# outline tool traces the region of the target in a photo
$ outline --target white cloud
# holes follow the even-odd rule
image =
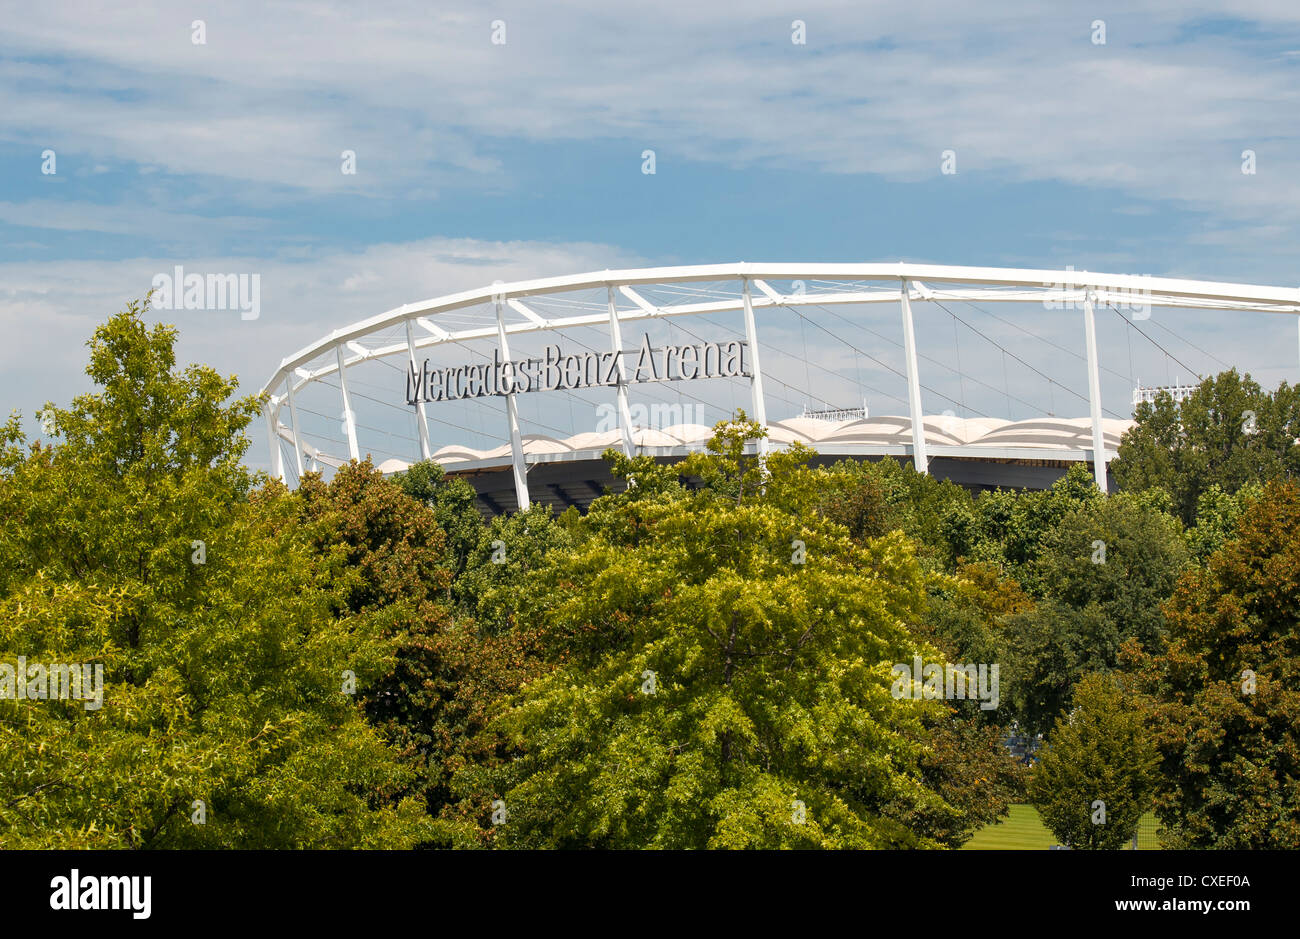
[[[177,173],[228,178],[321,193],[429,193],[467,175],[494,186],[507,181],[485,139],[533,141],[628,137],[657,149],[661,166],[685,159],[882,174],[898,180],[937,175],[940,150],[957,149],[959,172],[994,171],[1013,179],[1069,181],[1208,207],[1240,219],[1300,215],[1300,154],[1294,117],[1300,98],[1284,49],[1263,57],[1258,43],[1183,29],[1211,18],[1257,18],[1263,30],[1295,31],[1300,8],[1290,2],[1149,3],[1109,18],[1106,46],[1088,41],[1095,4],[999,4],[889,2],[850,8],[827,2],[801,3],[795,13],[808,24],[808,45],[791,46],[788,3],[748,3],[743,11],[682,2],[616,8],[586,1],[545,5],[502,2],[495,11],[431,9],[415,2],[355,5],[228,3],[208,16],[206,46],[191,45],[188,17],[89,4],[35,7],[9,25],[10,58],[0,69],[0,99],[10,140],[51,140],[89,160],[127,160]],[[1238,153],[1247,146],[1259,150],[1260,175],[1242,179]],[[509,26],[505,47],[489,42],[489,22],[500,16]],[[339,174],[339,153],[357,150],[358,176]],[[32,64],[21,56],[54,54],[69,62]]]
[[[248,231],[266,227],[267,223],[263,219],[230,215],[211,217],[171,211],[128,203],[114,205],[41,199],[33,199],[20,203],[0,202],[0,221],[16,226],[53,230],[132,234],[156,230],[161,227],[202,226],[208,233]]]

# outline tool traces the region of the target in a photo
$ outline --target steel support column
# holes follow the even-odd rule
[[[1104,493],[1108,491],[1107,480],[1107,458],[1102,423],[1102,406],[1100,390],[1099,365],[1095,331],[1095,320],[1093,302],[1095,292],[1089,287],[1085,292],[1084,303],[1084,319],[1086,343],[1090,409],[1092,430],[1094,475],[1099,489]]]
[[[344,421],[344,425],[348,442],[350,459],[359,461],[360,458],[356,432],[355,417],[351,407],[350,398],[346,383],[343,347],[341,343],[335,346]]]
[[[296,470],[300,482],[303,472],[303,466],[299,420],[293,388],[295,374],[291,371],[286,378],[286,392],[290,410]]]
[[[281,482],[285,482],[284,463],[282,449],[278,446],[279,441],[275,426],[276,422],[275,414],[273,405],[268,404],[264,410],[264,418],[267,429],[268,455],[268,466],[272,472]]]
[[[910,297],[911,282],[903,279],[900,295],[907,371],[909,409],[913,442],[913,464],[917,472],[928,473],[928,461],[920,391],[918,364]]]
[[[416,412],[422,460],[428,460],[431,454],[425,404],[422,398],[417,394]],[[405,332],[407,343],[410,367],[412,373],[416,373],[417,368],[416,351],[412,327],[409,319],[405,323]]]
[[[516,395],[514,391],[514,377],[512,373],[509,391],[506,396],[506,406],[512,454],[512,467],[519,511],[528,510],[530,503],[525,462],[517,409]],[[501,359],[503,364],[510,361],[509,351],[503,313],[503,298],[499,294],[495,298],[495,308]]]
[[[623,355],[623,346],[620,323],[618,318],[614,287],[608,286],[608,302],[611,348],[617,364],[618,382],[616,393],[616,400],[624,454],[630,457],[634,452],[630,411],[628,400],[626,370]]]
[[[761,372],[759,348],[750,290],[750,278],[742,277],[744,319],[747,343],[751,361],[751,395],[753,412],[751,417],[766,430],[767,422]],[[768,450],[768,440],[765,436],[758,441],[759,454],[765,454]]]

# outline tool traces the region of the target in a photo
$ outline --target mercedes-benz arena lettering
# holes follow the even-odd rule
[[[559,345],[547,345],[544,357],[503,361],[499,350],[494,350],[492,362],[455,368],[430,370],[427,357],[418,370],[413,363],[408,376],[406,399],[409,405],[468,397],[499,396],[529,392],[619,385],[627,371],[620,359],[632,353],[626,352],[590,352],[564,356]],[[737,341],[651,348],[649,335],[644,335],[629,382],[691,380],[700,378],[748,376],[744,364],[745,343]]]
[[[599,455],[609,446],[670,461],[705,446],[713,423],[741,407],[770,433],[755,449],[808,443],[825,459],[894,457],[966,485],[1048,486],[1072,461],[1090,464],[1099,486],[1109,488],[1107,465],[1131,419],[1104,406],[1102,376],[1125,377],[1100,359],[1097,321],[1115,329],[1112,312],[1134,329],[1155,310],[1300,313],[1300,289],[1122,274],[888,263],[802,264],[732,264],[608,271],[493,285],[410,304],[339,329],[284,360],[263,388],[272,471],[282,480],[370,455],[386,474],[428,458],[472,480],[486,512],[527,507],[532,500],[584,507],[611,482]],[[1008,347],[972,320],[998,304],[1032,304],[1034,331],[1000,318],[1022,334]],[[957,324],[1001,350],[1000,366],[968,348],[964,364]],[[980,410],[994,393],[1009,415],[1018,406],[1027,416],[1008,420]],[[1011,393],[1009,362],[1033,384],[1027,397]],[[922,411],[925,400],[953,403],[940,414]],[[1041,338],[1051,363],[1025,351]],[[944,334],[953,346],[949,356],[934,349]],[[1039,330],[1060,329],[1059,342],[1035,334]],[[1055,413],[1062,401],[1078,409],[1069,417]],[[945,333],[925,317],[945,317]]]

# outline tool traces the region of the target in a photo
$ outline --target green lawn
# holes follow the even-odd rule
[[[1007,850],[1045,850],[1059,842],[1043,825],[1036,810],[1029,804],[1012,804],[1009,817],[996,824],[987,826],[976,833],[962,849]],[[1155,828],[1155,817],[1148,813],[1139,825],[1139,844],[1141,849],[1160,849],[1154,834]]]

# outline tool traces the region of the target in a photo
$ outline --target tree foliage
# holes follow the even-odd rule
[[[1044,823],[1064,844],[1077,849],[1119,849],[1134,836],[1141,816],[1147,811],[1155,784],[1156,751],[1140,710],[1122,692],[1113,676],[1095,673],[1079,680],[1072,699],[1073,709],[1059,718],[1032,774],[1028,792]]]
[[[787,453],[763,460],[748,454],[745,444],[763,433],[754,423],[739,420],[719,426],[706,454],[697,454],[669,472],[643,459],[610,454],[617,471],[636,478],[628,493],[596,501],[571,552],[532,581],[551,585],[548,641],[558,668],[528,684],[519,702],[500,720],[500,730],[521,752],[520,759],[465,778],[466,786],[491,787],[508,819],[499,829],[498,843],[512,847],[931,847],[953,842],[975,825],[975,812],[944,801],[941,785],[958,779],[928,780],[923,767],[926,713],[942,713],[943,702],[897,700],[890,695],[890,664],[930,650],[905,628],[922,616],[923,576],[906,541],[896,532],[859,546],[836,522],[785,510],[802,455]],[[675,484],[678,473],[703,482],[692,491]]]
[[[1234,368],[1203,380],[1187,400],[1179,403],[1162,391],[1153,402],[1140,402],[1135,412],[1136,425],[1125,434],[1111,467],[1122,490],[1162,489],[1169,494],[1175,511],[1188,527],[1195,522],[1199,500],[1213,487],[1232,495],[1244,486],[1282,477],[1294,478],[1300,468],[1300,388],[1283,383],[1273,392],[1266,392],[1249,375],[1241,376]]]
[[[1147,651],[1162,649],[1167,629],[1160,605],[1168,598],[1188,560],[1178,521],[1126,494],[1088,500],[1066,514],[1041,539],[1041,553],[1031,566],[1043,596],[1037,605],[1005,619],[1008,659],[1008,680],[1013,715],[1030,732],[1047,732],[1070,698],[1076,681],[1088,672],[1113,670],[1119,663],[1121,646],[1131,639]]]
[[[103,706],[89,709],[80,700],[0,700],[0,845],[10,847],[334,847],[411,845],[429,827],[418,803],[386,798],[404,785],[408,774],[344,688],[345,670],[362,686],[388,669],[393,651],[370,616],[337,616],[298,528],[293,499],[277,484],[258,492],[239,462],[247,444],[242,432],[259,402],[232,398],[236,384],[203,366],[175,369],[173,328],[145,326],[146,303],[134,303],[95,331],[87,372],[100,390],[78,397],[67,410],[48,406],[62,442],[27,447],[16,416],[3,428],[0,470],[0,662],[102,665]]]
[[[447,600],[453,600],[452,591],[468,566],[470,554],[478,547],[483,533],[484,523],[476,505],[476,492],[464,478],[449,477],[440,465],[428,459],[411,465],[407,470],[393,475],[391,482],[400,487],[405,494],[423,503],[430,508],[437,524],[444,534],[444,552],[443,565],[451,575],[447,585]]]
[[[1170,631],[1170,645],[1157,655],[1128,649],[1131,665],[1139,676],[1161,756],[1162,791],[1156,808],[1175,845],[1192,848],[1300,848],[1300,695],[1300,513],[1300,486],[1274,481],[1246,508],[1233,538],[1211,555],[1205,567],[1187,572],[1165,609]]]
[[[1026,793],[1026,777],[1002,744],[1009,723],[1050,738],[1028,790],[1052,830],[1075,847],[1119,847],[1152,797],[1170,842],[1185,847],[1299,847],[1300,491],[1300,388],[1269,392],[1231,371],[1205,381],[1181,407],[1165,394],[1143,406],[1113,468],[1125,491],[1103,496],[1080,464],[1046,490],[972,493],[892,459],[816,465],[808,447],[761,448],[764,431],[742,412],[718,425],[706,448],[673,465],[612,450],[604,455],[627,489],[556,517],[547,506],[484,520],[472,485],[426,460],[387,480],[367,461],[304,477],[296,493],[244,469],[245,428],[263,403],[208,367],[176,367],[173,327],[146,327],[147,299],[111,318],[88,343],[94,392],[43,413],[55,444],[27,443],[16,415],[0,428],[0,664],[101,665],[103,707],[78,700],[0,700],[0,847],[957,847]],[[928,662],[1001,667],[999,703],[902,697],[891,666]]]

